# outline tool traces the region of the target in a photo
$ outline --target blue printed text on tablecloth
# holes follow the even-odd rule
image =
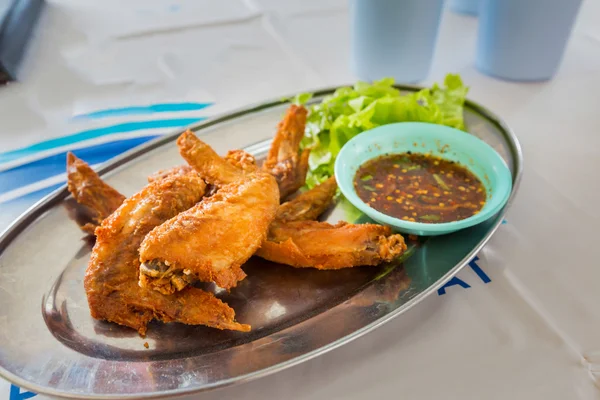
[[[26,391],[22,391],[22,389],[17,386],[13,385],[11,385],[10,391],[10,395],[9,400],[24,400],[37,396],[37,394],[32,392]]]
[[[491,282],[491,279],[489,277],[477,263],[479,257],[475,256],[469,263],[468,265],[481,281],[486,284]],[[446,294],[446,289],[453,286],[459,286],[465,289],[472,287],[468,283],[459,278],[454,276],[443,286],[438,290],[438,295],[442,295]]]

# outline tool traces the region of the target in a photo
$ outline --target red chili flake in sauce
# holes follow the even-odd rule
[[[485,188],[477,176],[460,164],[428,154],[406,152],[401,154],[385,155],[368,161],[359,168],[354,179],[354,186],[359,197],[373,208],[393,217],[410,221],[429,223],[441,223],[465,219],[477,213],[482,209],[487,197]]]

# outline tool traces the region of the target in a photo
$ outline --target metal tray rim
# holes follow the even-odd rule
[[[206,385],[199,388],[188,388],[171,390],[158,393],[141,393],[127,397],[133,399],[160,398],[187,395],[247,382],[270,375],[312,359],[344,345],[368,333],[408,310],[437,290],[450,278],[461,270],[471,259],[490,239],[502,223],[503,217],[514,200],[521,182],[523,167],[523,158],[522,149],[517,137],[510,127],[490,110],[468,98],[465,104],[487,118],[501,129],[512,149],[514,158],[512,191],[506,205],[497,215],[497,220],[483,239],[463,259],[431,286],[394,311],[345,337],[327,345],[287,361],[253,372]],[[117,156],[97,171],[99,175],[105,174],[150,151],[173,141],[186,129],[196,131],[252,113],[273,107],[285,103],[292,95],[275,100],[257,103],[227,112],[185,128],[179,128],[164,136],[150,141]],[[34,220],[59,201],[63,200],[69,194],[66,185],[49,194],[30,207],[0,234],[0,256],[10,243]],[[123,398],[115,395],[83,396],[72,393],[48,389],[29,382],[22,379],[0,366],[0,377],[34,392],[61,398],[108,399]],[[324,88],[313,91],[315,98],[333,93],[336,89],[349,85],[342,85]],[[407,91],[417,91],[424,88],[420,86],[397,84],[396,88]]]

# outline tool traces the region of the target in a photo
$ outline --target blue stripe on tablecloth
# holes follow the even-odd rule
[[[74,134],[37,143],[31,146],[7,152],[0,153],[0,163],[11,161],[28,155],[58,147],[65,146],[84,140],[88,140],[103,136],[117,133],[130,132],[148,129],[165,128],[175,128],[190,125],[205,118],[179,118],[177,119],[166,119],[146,121],[128,122],[110,126],[82,131]]]
[[[56,184],[43,188],[37,190],[26,194],[17,198],[1,203],[3,207],[7,207],[12,204],[19,203],[27,204],[28,208],[30,206],[55,190],[65,185],[64,181],[63,183]]]
[[[48,178],[65,172],[66,160],[66,151],[61,153],[44,158],[0,173],[0,193],[4,193]],[[91,165],[102,163],[130,149],[146,142],[161,135],[150,135],[111,142],[80,149],[73,150],[74,154]]]
[[[137,106],[114,108],[96,111],[84,114],[75,115],[74,119],[84,119],[86,118],[95,119],[120,116],[128,115],[149,114],[157,113],[174,112],[197,111],[203,109],[212,105],[212,103],[183,102],[185,103],[172,103],[156,104],[145,106]]]

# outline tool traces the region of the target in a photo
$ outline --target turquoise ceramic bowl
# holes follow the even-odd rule
[[[502,209],[509,197],[512,189],[512,180],[510,171],[501,156],[489,145],[471,134],[452,128],[440,125],[416,122],[406,122],[381,126],[362,133],[345,144],[338,155],[335,164],[335,176],[341,192],[357,208],[372,219],[382,224],[390,226],[403,233],[429,236],[446,234],[476,225],[490,218]],[[427,223],[406,221],[389,216],[370,207],[359,198],[354,188],[354,178],[357,171],[364,162],[381,155],[403,153],[408,151],[424,153],[428,152],[445,159],[461,163],[474,173],[485,186],[488,197],[485,205],[478,214],[459,221],[443,223]]]

